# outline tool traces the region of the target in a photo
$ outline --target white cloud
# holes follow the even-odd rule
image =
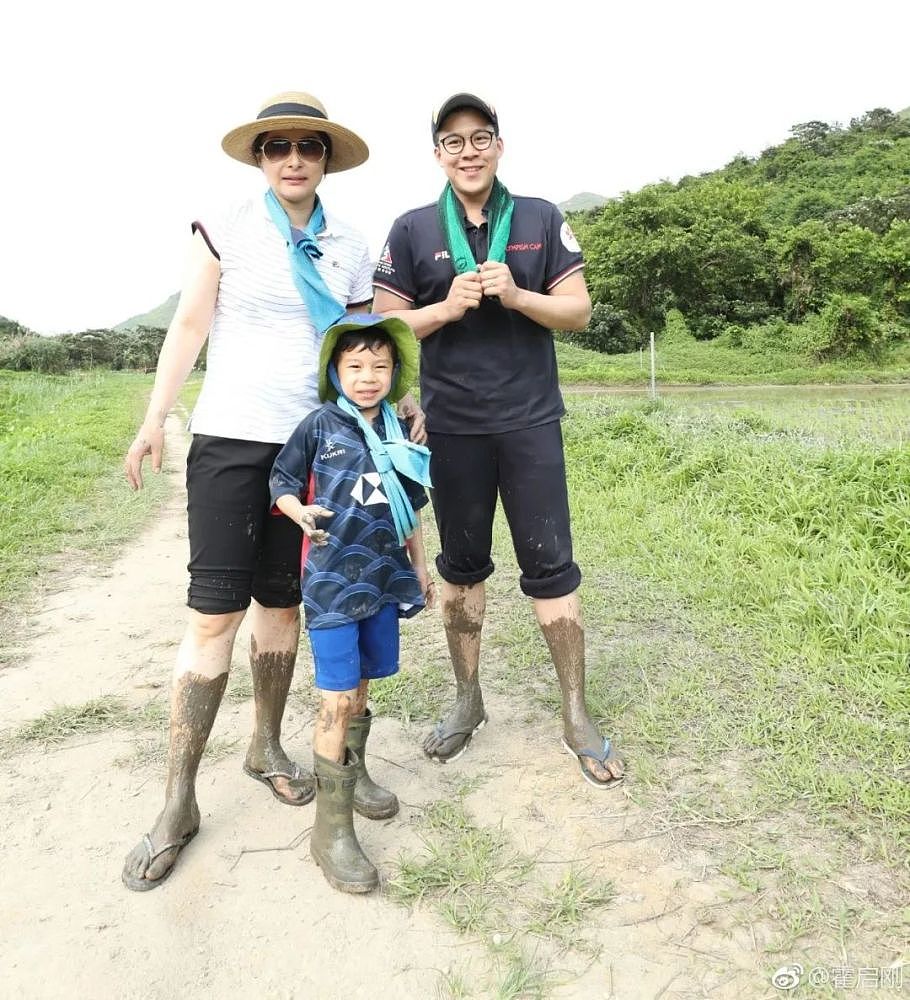
[[[90,0],[83,4],[18,4],[0,65],[0,117],[5,129],[0,190],[0,313],[45,333],[109,325],[157,304],[178,287],[191,221],[263,185],[255,170],[230,161],[219,149],[223,132],[253,115],[266,96],[284,89],[309,89],[324,101],[331,116],[365,136],[372,156],[363,168],[325,179],[321,196],[337,213],[365,231],[376,254],[395,215],[436,197],[443,180],[431,154],[430,109],[453,90],[478,89],[497,104],[506,150],[499,173],[512,191],[561,201],[584,189],[610,196],[655,180],[715,169],[741,151],[751,155],[785,139],[792,123],[813,119],[845,121],[877,105],[900,109],[910,103],[905,46],[910,8],[883,0],[862,4],[771,2],[756,6],[709,2],[628,4],[568,3],[542,8],[513,0],[469,8],[421,3],[253,6],[203,0],[133,7]]]

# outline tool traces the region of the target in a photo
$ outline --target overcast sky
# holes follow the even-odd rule
[[[280,90],[299,89],[317,94],[333,119],[361,134],[372,150],[365,166],[325,179],[319,194],[338,215],[363,230],[377,256],[391,221],[404,210],[435,199],[445,179],[433,158],[429,129],[430,109],[451,93],[465,88],[485,94],[498,108],[505,151],[499,174],[512,192],[563,201],[583,190],[611,197],[648,183],[721,167],[740,152],[753,156],[788,137],[790,125],[813,119],[845,122],[878,105],[897,111],[910,104],[907,44],[910,4],[898,0],[854,2],[648,2],[496,2],[451,5],[438,0],[256,4],[217,0],[161,0],[153,4],[30,2],[4,14],[0,83],[0,121],[5,129],[0,162],[0,313],[43,333],[106,327],[155,306],[179,288],[192,219],[210,217],[221,205],[264,189],[261,173],[222,154],[219,141],[230,128],[252,119],[265,99]]]

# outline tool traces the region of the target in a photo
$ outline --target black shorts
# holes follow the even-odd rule
[[[529,429],[489,435],[429,434],[433,503],[442,551],[436,561],[441,578],[456,585],[471,585],[485,579],[495,570],[491,559],[493,521],[498,493],[510,528],[515,555],[521,570],[520,587],[531,598],[556,598],[572,593],[580,585],[581,573],[573,558],[564,456],[560,423],[555,421]]]
[[[301,604],[300,573],[302,534],[300,528],[284,515],[271,513],[269,478],[272,465],[281,445],[194,434],[187,460],[188,527],[190,548],[188,606],[204,614],[219,614],[248,609],[252,598],[267,608],[288,608]]]

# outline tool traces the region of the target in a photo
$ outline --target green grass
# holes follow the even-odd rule
[[[375,714],[395,718],[405,725],[435,719],[451,685],[450,674],[437,661],[418,671],[403,672],[371,683],[369,693]]]
[[[145,771],[150,768],[165,769],[167,762],[169,743],[166,729],[154,735],[137,735],[130,752],[113,760],[115,765],[133,770]],[[212,761],[221,759],[236,752],[239,741],[220,737],[212,737],[207,741],[203,754],[204,759]]]
[[[3,736],[3,746],[8,751],[20,750],[34,744],[49,746],[58,745],[74,736],[127,728],[132,729],[163,728],[168,720],[168,707],[163,701],[151,701],[140,708],[131,708],[120,698],[109,694],[78,705],[58,705]]]
[[[452,925],[462,931],[482,932],[504,924],[503,901],[508,892],[518,892],[533,864],[510,848],[502,831],[478,828],[467,815],[462,801],[440,800],[429,807],[424,818],[426,857],[419,859],[402,859],[387,887],[392,898],[406,905],[418,904],[428,896],[436,896],[439,909]]]
[[[883,839],[904,853],[910,838],[909,744],[910,722],[910,453],[903,442],[910,424],[910,399],[902,397],[827,414],[824,407],[791,404],[770,412],[583,398],[574,402],[565,429],[577,559],[594,578],[612,568],[642,581],[642,603],[635,613],[660,619],[659,606],[648,612],[647,582],[660,586],[674,619],[662,622],[650,655],[647,645],[638,648],[639,664],[622,664],[607,652],[590,667],[592,694],[606,717],[622,716],[621,730],[639,736],[661,752],[723,752],[733,747],[758,755],[762,792],[771,802],[802,801],[818,821],[831,822],[873,841]],[[724,655],[707,662],[692,662],[684,645],[694,627]],[[585,587],[586,606],[594,626],[614,611],[601,605],[596,587]]]
[[[167,761],[169,709],[166,700],[152,700],[140,708],[131,707],[119,697],[107,695],[78,705],[59,705],[10,732],[0,735],[0,747],[7,753],[14,753],[36,745],[48,747],[60,745],[72,737],[120,729],[132,730],[136,734],[131,752],[114,760],[115,765],[142,770],[151,767],[163,768]],[[209,740],[205,749],[205,758],[217,760],[235,751],[237,741],[216,737]]]
[[[502,997],[547,996],[553,979],[542,956],[546,953],[597,955],[600,946],[586,937],[585,930],[591,913],[609,904],[616,895],[612,883],[594,878],[567,865],[555,883],[547,882],[534,860],[514,849],[504,829],[478,826],[465,808],[464,789],[453,797],[430,804],[419,822],[424,849],[420,856],[401,856],[385,890],[393,900],[405,906],[428,905],[458,932],[482,941],[488,952],[490,967],[483,995]],[[457,996],[466,987],[462,977],[444,977],[439,989]],[[529,942],[537,942],[532,953],[528,954]]]
[[[819,364],[791,352],[773,352],[757,353],[729,347],[715,341],[699,341],[687,337],[675,342],[658,340],[656,351],[656,380],[659,385],[721,385],[777,384],[783,385],[868,382],[873,383],[890,383],[910,380],[910,344],[902,344],[894,348],[879,365],[862,358],[836,363]],[[649,350],[620,355],[607,355],[585,349],[564,341],[558,341],[556,347],[561,383],[568,385],[586,384],[647,387],[650,379],[650,363]]]
[[[568,943],[574,933],[592,911],[608,904],[616,897],[615,889],[612,882],[593,879],[589,875],[570,868],[556,884],[545,888],[533,905],[533,917],[528,930],[538,934],[563,938]]]
[[[121,462],[146,406],[152,377],[134,374],[90,372],[57,377],[0,371],[0,603],[22,592],[37,579],[47,556],[66,552],[77,563],[80,550],[96,554],[132,535],[163,497],[165,482],[148,475],[147,489],[136,495],[129,492],[121,470]]]
[[[676,395],[646,403],[624,394],[571,396],[564,426],[576,558],[582,567],[588,660],[588,704],[606,732],[616,736],[632,776],[624,791],[650,817],[642,832],[682,849],[704,847],[719,874],[731,879],[729,902],[711,918],[730,933],[745,927],[773,960],[837,963],[848,950],[890,961],[906,942],[909,914],[904,907],[910,859],[910,479],[910,391],[838,393],[811,390],[745,393],[749,406],[736,401],[737,393],[703,393],[695,400]],[[526,691],[556,719],[560,696],[547,650],[529,608],[518,614],[510,537],[500,516],[493,559],[499,570],[488,583],[488,607],[500,609],[484,633],[495,649],[486,680],[502,691]]]
[[[869,858],[891,867],[895,889],[906,882],[910,836],[910,450],[910,395],[892,388],[885,397],[743,392],[749,405],[716,396],[696,403],[673,396],[648,404],[627,397],[573,396],[564,426],[576,556],[584,571],[583,596],[588,627],[588,694],[593,713],[618,737],[632,774],[625,793],[647,806],[657,828],[710,835],[720,871],[745,893],[759,892],[761,912],[776,930],[766,949],[790,957],[807,941],[905,941],[895,907],[842,891],[832,877]],[[58,378],[0,373],[0,601],[20,592],[62,551],[75,560],[133,534],[164,494],[130,494],[122,480],[121,460],[147,399],[151,376],[95,374]],[[402,903],[429,906],[456,929],[486,941],[493,971],[482,996],[544,994],[550,965],[522,948],[527,940],[585,953],[575,931],[583,914],[608,902],[612,890],[565,870],[547,883],[532,860],[516,853],[503,829],[478,827],[464,808],[465,787],[454,802],[438,803],[424,816],[422,856],[402,859],[388,891]],[[547,711],[558,715],[558,690],[545,646],[509,570],[511,545],[500,519],[486,641],[498,646],[484,680],[510,693],[530,691]],[[141,731],[129,766],[159,765],[164,743],[141,732],[162,725],[167,706],[160,699],[139,712],[116,699],[98,699],[81,706],[61,706],[10,735],[15,750],[116,727]],[[446,666],[418,651],[414,661],[429,664],[373,687],[375,711],[409,722],[434,717],[450,683]],[[312,707],[310,682],[301,679],[293,694],[300,707]],[[239,674],[228,696],[249,698],[249,679]],[[441,987],[458,996],[467,986],[455,972]],[[789,825],[800,818],[808,859]],[[841,842],[860,849],[837,856]]]
[[[122,470],[123,458],[143,416],[153,381],[153,375],[96,370],[56,376],[0,371],[0,618],[10,618],[12,602],[20,600],[39,587],[51,585],[64,568],[113,556],[124,541],[133,538],[160,505],[168,490],[166,478],[151,474],[146,460],[145,489],[135,494],[128,489]],[[184,409],[192,407],[202,382],[194,375],[184,389],[180,403]],[[2,631],[12,636],[14,627],[4,625]],[[0,647],[0,663],[9,654]]]
[[[76,706],[70,705],[57,706],[20,727],[13,736],[17,743],[34,743],[57,744],[72,736],[97,732],[125,726],[133,719],[133,713],[121,699],[111,696],[105,696]]]

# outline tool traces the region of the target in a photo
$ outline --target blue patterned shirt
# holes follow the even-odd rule
[[[297,427],[275,460],[269,483],[273,505],[280,496],[294,494],[305,504],[318,504],[335,512],[333,518],[317,519],[317,526],[331,533],[327,546],[314,546],[304,535],[301,560],[301,582],[306,625],[310,629],[335,627],[372,616],[385,604],[398,604],[400,616],[408,617],[418,612],[426,603],[404,546],[400,545],[381,481],[356,420],[331,402],[310,413]],[[423,486],[401,476],[402,483],[416,512],[429,501]],[[373,428],[382,436],[382,422],[378,419]]]

